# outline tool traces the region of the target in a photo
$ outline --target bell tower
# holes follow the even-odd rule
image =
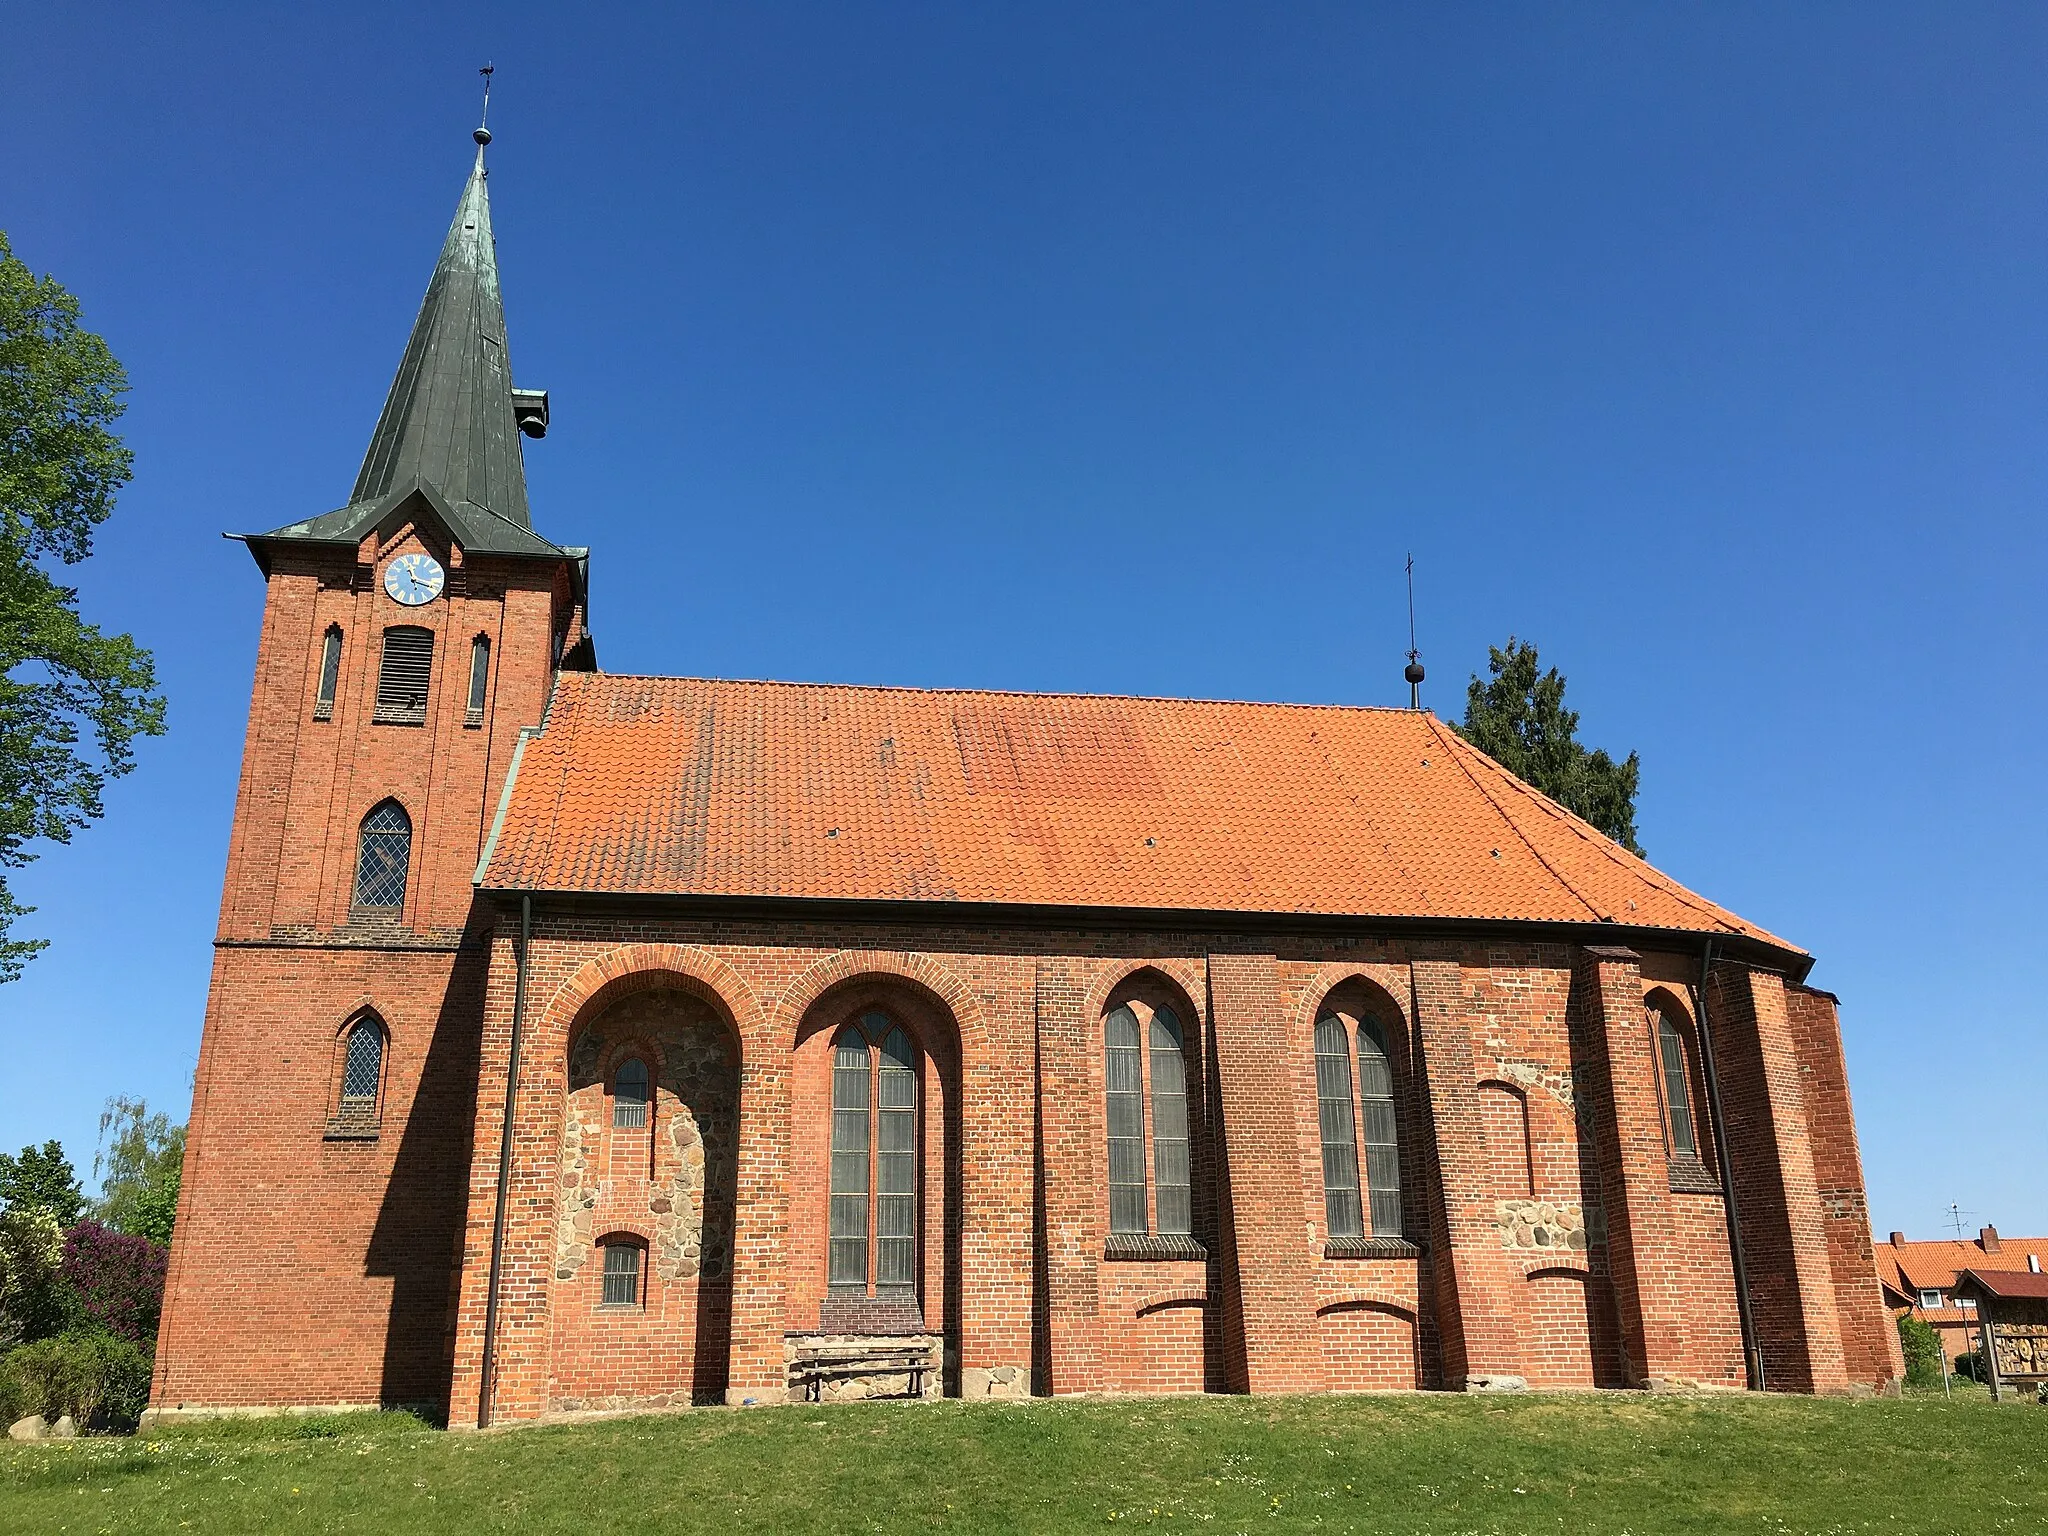
[[[480,126],[474,162],[346,505],[242,539],[266,581],[266,595],[152,1398],[157,1409],[267,1406],[279,1402],[445,1405],[491,919],[474,902],[475,868],[523,728],[540,726],[558,671],[596,665],[585,619],[587,550],[554,544],[532,528],[521,441],[547,431],[548,395],[513,387]]]
[[[489,130],[478,128],[476,159],[346,507],[245,539],[269,585],[238,813],[223,904],[222,937],[459,933],[467,923],[472,875],[520,727],[539,724],[556,666],[593,664],[583,621],[587,551],[553,545],[532,530],[520,439],[547,431],[547,393],[513,387],[484,164]]]

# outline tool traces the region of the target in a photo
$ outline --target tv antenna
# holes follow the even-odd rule
[[[1951,1226],[1957,1241],[1965,1241],[1965,1217],[1973,1217],[1977,1212],[1965,1210],[1953,1202],[1946,1208],[1948,1213],[1947,1224]]]
[[[1408,663],[1403,674],[1411,689],[1411,709],[1420,711],[1419,688],[1425,677],[1425,670],[1419,660],[1420,653],[1416,646],[1413,582],[1413,558],[1411,553],[1407,556],[1406,567],[1410,647],[1407,653]]]

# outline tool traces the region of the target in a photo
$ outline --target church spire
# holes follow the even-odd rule
[[[475,129],[476,158],[351,496],[354,505],[376,502],[418,480],[458,508],[465,503],[524,529],[531,527],[519,432],[540,436],[547,426],[545,394],[513,390],[488,197],[485,149],[492,137],[486,126]]]

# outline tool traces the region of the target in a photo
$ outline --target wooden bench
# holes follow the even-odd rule
[[[824,1383],[828,1380],[907,1374],[909,1386],[903,1397],[922,1398],[924,1374],[934,1368],[930,1344],[868,1345],[857,1343],[839,1343],[803,1347],[798,1350],[791,1369],[792,1385],[803,1385],[806,1401],[821,1402]]]

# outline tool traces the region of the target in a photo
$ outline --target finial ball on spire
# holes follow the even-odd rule
[[[480,126],[473,131],[473,138],[479,146],[488,145],[492,140],[492,135],[486,127]]]

